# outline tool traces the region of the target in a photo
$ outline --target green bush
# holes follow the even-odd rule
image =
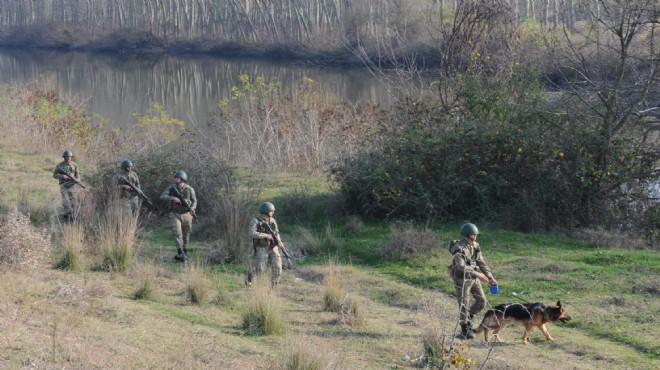
[[[598,127],[600,123],[562,99],[550,99],[535,86],[533,75],[508,81],[488,80],[467,76],[452,81],[457,105],[448,110],[441,100],[404,103],[394,111],[398,122],[382,131],[376,148],[365,150],[344,159],[333,168],[332,173],[339,182],[345,206],[350,212],[375,218],[412,218],[422,220],[436,218],[444,221],[465,220],[487,220],[524,231],[594,225],[617,226],[642,223],[630,219],[638,214],[637,209],[650,199],[646,185],[660,182],[660,173],[648,170],[660,159],[660,151],[649,147],[641,131],[632,126],[606,141]],[[572,115],[547,115],[544,111],[572,110]]]

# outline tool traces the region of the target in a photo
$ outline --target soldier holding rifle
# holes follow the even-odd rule
[[[249,225],[249,233],[250,237],[253,241],[254,251],[254,256],[252,272],[248,274],[246,281],[246,285],[251,285],[254,276],[263,273],[266,269],[267,263],[271,266],[272,270],[271,279],[271,288],[277,288],[280,278],[282,270],[282,260],[280,251],[288,255],[280,238],[278,226],[273,216],[275,212],[275,208],[273,204],[269,202],[265,202],[260,205],[259,212],[260,214],[252,218]]]
[[[119,189],[121,205],[126,215],[129,215],[135,217],[139,214],[140,204],[139,194],[141,194],[139,177],[138,176],[134,169],[132,161],[128,160],[124,160],[121,164],[121,171],[116,175],[115,180]]]
[[[74,187],[77,184],[84,188],[84,187],[80,182],[80,175],[78,171],[78,167],[76,163],[72,161],[73,153],[69,150],[65,150],[63,153],[63,161],[58,164],[53,173],[53,177],[59,181],[60,191],[62,199],[62,216],[65,221],[69,222],[74,221],[77,208],[77,200]]]
[[[160,199],[171,204],[169,215],[173,235],[177,245],[177,254],[175,257],[176,261],[185,262],[187,258],[186,255],[188,248],[188,244],[191,231],[193,218],[196,218],[195,210],[197,205],[197,201],[195,191],[190,185],[186,184],[188,181],[188,175],[183,171],[177,171],[174,176],[175,183],[166,188],[160,195]]]

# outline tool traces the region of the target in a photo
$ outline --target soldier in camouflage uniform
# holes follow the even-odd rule
[[[460,311],[459,318],[462,331],[460,336],[463,339],[472,339],[475,337],[472,325],[472,320],[476,314],[484,308],[487,302],[480,280],[496,286],[498,282],[494,279],[490,270],[483,258],[481,251],[480,246],[476,241],[479,232],[476,226],[470,223],[465,223],[460,230],[465,239],[453,241],[450,245],[450,251],[453,256],[450,272],[454,282]],[[470,307],[470,295],[474,296],[474,302]]]
[[[73,153],[69,150],[63,151],[63,161],[57,165],[53,173],[53,177],[59,181],[63,212],[62,216],[65,221],[72,221],[74,220],[77,207],[77,200],[74,188],[76,184],[76,180],[80,181],[80,175],[78,171],[78,167],[76,163],[72,161]],[[76,178],[74,180],[62,172],[66,172]]]
[[[160,196],[161,200],[171,203],[169,216],[173,235],[177,245],[177,254],[174,259],[183,262],[187,261],[186,255],[188,248],[188,244],[191,231],[193,218],[197,203],[196,195],[194,190],[191,186],[186,184],[188,177],[184,171],[177,171],[174,176],[175,182],[163,191]],[[176,188],[192,209],[191,213],[176,195]]]
[[[273,216],[275,212],[275,208],[273,204],[269,202],[265,202],[260,205],[260,214],[252,218],[249,225],[249,237],[253,240],[254,252],[253,269],[246,281],[246,285],[251,285],[253,275],[258,275],[263,273],[266,269],[268,263],[272,268],[271,281],[271,287],[276,289],[279,282],[282,270],[282,259],[280,253],[280,248],[283,247],[282,243],[276,245],[273,236],[267,232],[266,223],[270,226],[271,230],[275,232],[279,239],[279,231],[277,223]]]
[[[126,214],[135,217],[139,214],[140,206],[140,200],[138,194],[127,184],[129,183],[136,188],[140,189],[140,183],[138,175],[133,169],[133,163],[129,160],[124,160],[121,164],[122,169],[115,177],[115,182],[117,185],[119,190],[121,205]]]

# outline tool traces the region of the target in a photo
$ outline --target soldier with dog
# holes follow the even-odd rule
[[[460,232],[464,239],[452,241],[449,249],[453,256],[452,263],[449,267],[451,276],[454,282],[459,308],[459,318],[461,329],[460,338],[465,339],[474,339],[475,335],[472,323],[473,317],[486,306],[487,300],[480,281],[486,282],[493,286],[498,285],[483,257],[480,245],[476,240],[479,234],[478,228],[473,223],[466,223],[460,227]],[[474,301],[471,305],[471,297],[474,297]]]

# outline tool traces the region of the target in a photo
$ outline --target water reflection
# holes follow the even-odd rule
[[[263,76],[268,80],[274,78],[280,81],[284,90],[289,90],[306,76],[316,81],[324,93],[331,94],[349,102],[366,101],[387,106],[392,102],[388,94],[372,76],[364,70],[320,68],[256,60],[234,59],[222,59],[205,56],[186,57],[176,56],[138,56],[94,55],[85,53],[0,50],[0,83],[24,83],[41,76],[49,76],[55,84],[56,91],[63,96],[78,96],[88,99],[90,113],[100,115],[107,120],[106,126],[117,128],[126,127],[135,122],[134,113],[145,113],[153,101],[162,104],[172,116],[183,120],[188,124],[203,124],[214,110],[219,100],[230,97],[231,86],[238,85],[238,75],[246,74],[252,77]]]

